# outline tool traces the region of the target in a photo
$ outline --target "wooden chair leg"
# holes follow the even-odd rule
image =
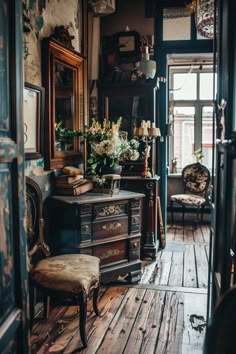
[[[87,347],[88,343],[87,344],[86,326],[87,308],[87,297],[85,293],[83,292],[82,291],[79,295],[80,316],[80,335],[82,343],[85,349]]]
[[[203,223],[204,210],[205,206],[206,205],[202,205],[201,208],[201,223]]]
[[[199,213],[200,209],[201,208],[197,207],[197,218],[196,223],[198,227],[199,224]]]
[[[182,208],[182,224],[184,228],[184,224],[185,212],[185,205],[183,205]]]
[[[35,303],[35,289],[31,284],[29,287],[29,294],[30,310],[30,328],[32,328],[33,324],[34,315]]]
[[[170,202],[171,216],[171,224],[173,227],[174,221],[174,216],[173,205],[173,201]]]
[[[99,284],[98,287],[94,289],[93,298],[93,308],[96,315],[99,316],[100,312],[99,314],[99,311],[97,303],[99,291]]]
[[[48,319],[50,310],[50,298],[49,296],[45,296],[44,301],[44,318]]]

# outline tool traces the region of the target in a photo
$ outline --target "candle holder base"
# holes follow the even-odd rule
[[[152,176],[152,175],[149,169],[144,171],[143,171],[141,175],[143,176],[141,177],[147,178],[151,178]]]

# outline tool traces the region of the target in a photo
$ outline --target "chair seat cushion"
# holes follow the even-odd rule
[[[87,255],[77,254],[68,254],[45,258],[37,263],[36,266],[31,269],[30,274],[31,280],[44,288],[55,291],[70,292],[77,294],[82,290],[88,294],[91,288],[95,286],[96,287],[99,282],[99,265],[100,259],[96,257]]]
[[[171,201],[174,202],[184,205],[192,205],[199,206],[203,205],[206,201],[206,200],[204,197],[196,195],[188,194],[178,194],[176,195],[172,195],[170,198]]]

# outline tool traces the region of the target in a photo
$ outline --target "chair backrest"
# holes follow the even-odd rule
[[[43,234],[44,229],[43,210],[43,202],[42,193],[38,185],[35,181],[28,177],[26,177],[26,227],[28,243],[28,254],[31,260],[30,263],[34,263],[39,259],[40,255],[45,257],[50,255],[50,251],[48,246],[44,240],[44,232]],[[36,253],[38,254],[36,257]]]
[[[188,165],[186,166],[185,166],[182,172],[182,181],[184,185],[185,192],[189,192],[197,194],[205,194],[209,187],[210,181],[210,172],[208,168],[204,165],[199,162]]]
[[[236,354],[236,341],[235,337],[236,319],[236,285],[230,289],[222,296],[220,298],[216,306],[212,317],[209,324],[206,329],[206,332],[204,346],[204,354]]]

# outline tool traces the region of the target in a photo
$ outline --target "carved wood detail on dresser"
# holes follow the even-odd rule
[[[125,191],[120,191],[119,194],[112,197],[106,194],[94,193],[89,192],[77,197],[57,196],[49,197],[45,204],[45,208],[49,223],[47,241],[49,244],[53,255],[67,253],[80,253],[93,255],[100,258],[101,280],[104,283],[123,279],[132,283],[140,280],[141,274],[140,247],[140,242],[142,222],[142,200],[144,194]]]
[[[126,190],[135,191],[145,194],[145,197],[143,201],[142,217],[143,223],[142,222],[141,239],[141,259],[150,259],[155,260],[157,252],[160,246],[160,237],[158,223],[158,214],[157,197],[159,193],[159,176],[155,176],[150,178],[143,178],[139,176],[122,176],[121,183],[121,188]]]

